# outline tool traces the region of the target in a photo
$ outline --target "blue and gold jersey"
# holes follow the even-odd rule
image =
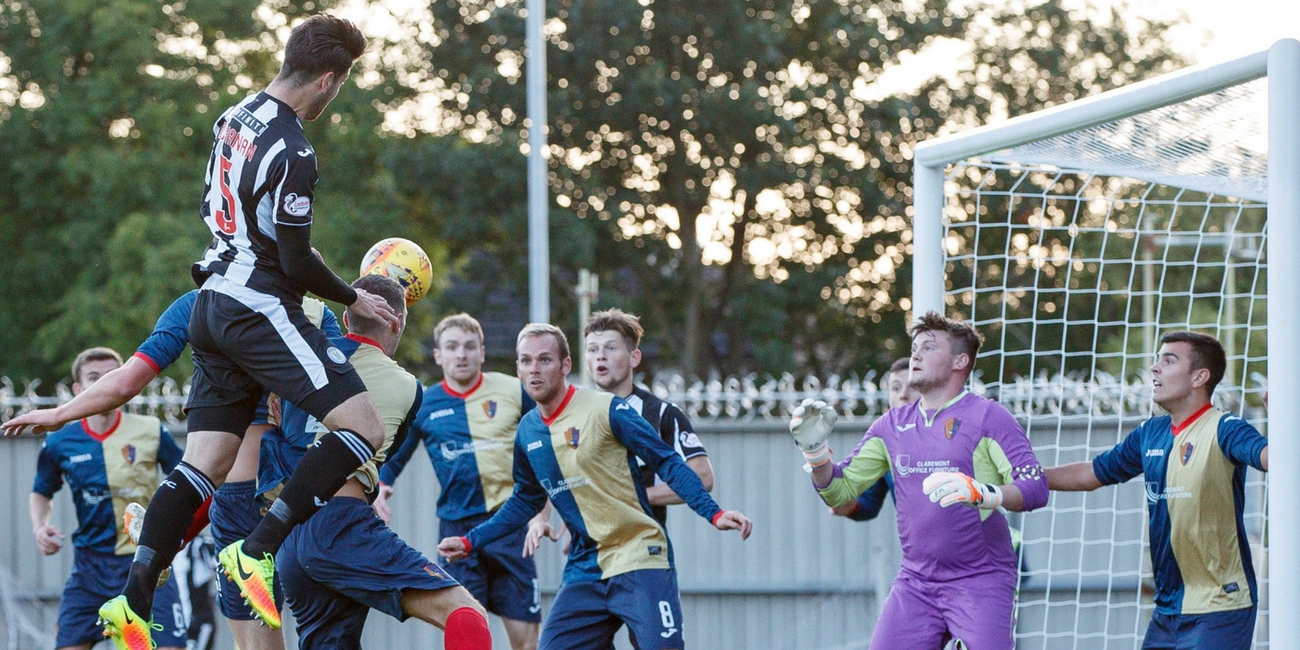
[[[1156,611],[1164,615],[1200,614],[1250,608],[1257,600],[1256,581],[1243,520],[1245,475],[1247,465],[1262,469],[1259,459],[1268,441],[1244,419],[1207,406],[1183,424],[1175,428],[1169,416],[1155,417],[1138,426],[1122,443],[1092,460],[1094,472],[1102,484],[1116,484],[1144,474],[1149,517],[1149,533],[1156,591]]]
[[[514,485],[512,473],[516,430],[521,417],[536,406],[518,379],[501,373],[485,372],[468,392],[458,393],[443,381],[428,390],[411,434],[384,466],[381,475],[382,482],[392,486],[418,445],[424,444],[441,487],[437,508],[438,518],[446,520],[457,520],[497,510],[509,497]]]
[[[47,436],[38,457],[32,492],[51,498],[66,482],[70,487],[79,525],[72,538],[74,547],[110,554],[127,555],[134,553],[135,547],[119,525],[127,504],[134,502],[147,506],[162,476],[171,472],[182,457],[182,451],[156,417],[125,413],[119,410],[116,421],[107,431],[97,432],[91,429],[86,420],[71,423]]]
[[[605,579],[635,570],[672,568],[672,558],[666,533],[652,515],[636,460],[641,457],[697,513],[713,522],[722,512],[686,463],[628,403],[612,394],[569,387],[564,401],[550,418],[543,418],[538,409],[528,413],[520,421],[514,451],[515,491],[496,514],[467,535],[473,548],[478,548],[523,526],[542,509],[548,497],[573,535],[563,582]]]
[[[349,333],[342,337],[330,339],[331,344],[343,352],[365,385],[384,425],[385,439],[375,456],[350,476],[360,481],[368,492],[373,492],[378,483],[380,467],[394,444],[401,445],[420,408],[424,393],[422,385],[383,351],[376,341]],[[261,443],[259,461],[258,494],[264,494],[278,487],[291,476],[306,449],[329,430],[315,418],[290,403],[283,402],[280,426],[264,433]]]

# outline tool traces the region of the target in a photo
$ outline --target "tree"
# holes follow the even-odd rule
[[[550,184],[557,203],[551,214],[572,214],[588,223],[597,268],[609,281],[630,275],[639,310],[664,324],[682,370],[800,367],[822,373],[886,362],[899,352],[877,342],[898,340],[909,305],[911,150],[918,141],[947,129],[986,122],[992,115],[1025,112],[1137,80],[1176,63],[1163,37],[1167,25],[1066,10],[1058,0],[1032,5],[1015,3],[954,14],[943,1],[868,3],[831,0],[767,0],[723,3],[586,0],[555,0],[547,4]],[[427,56],[448,117],[444,128],[490,147],[525,150],[522,1],[453,0],[432,4],[433,28]],[[942,38],[969,41],[973,63],[950,82],[937,76],[908,91],[877,97],[873,85],[883,73]]]
[[[163,306],[192,286],[188,272],[209,237],[196,215],[214,122],[220,111],[269,82],[279,69],[279,52],[292,22],[330,6],[333,2],[265,3],[261,0],[202,2],[16,0],[0,6],[0,84],[0,242],[7,254],[0,257],[0,343],[7,352],[3,373],[56,380],[79,349],[109,342],[125,353],[145,337]],[[420,230],[426,216],[395,191],[391,174],[377,162],[394,140],[382,137],[383,103],[411,96],[386,56],[393,44],[381,41],[319,122],[305,126],[320,155],[321,175],[314,243],[346,278],[371,242],[394,234],[420,240],[437,265],[445,258],[444,250]],[[412,316],[412,339],[419,339],[430,316],[418,308]]]

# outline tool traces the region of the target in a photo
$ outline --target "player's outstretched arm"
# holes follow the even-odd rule
[[[109,411],[121,406],[140,393],[158,374],[153,368],[137,357],[131,357],[124,365],[106,374],[68,402],[56,408],[33,411],[9,420],[1,425],[5,436],[22,434],[30,427],[32,433],[44,433],[56,430],[70,422]]]
[[[617,440],[650,466],[686,504],[720,530],[740,530],[743,538],[747,538],[752,528],[752,523],[739,512],[723,510],[708,493],[697,475],[676,452],[664,442],[646,420],[621,399],[615,398],[611,403],[609,417],[611,431]]]
[[[1044,469],[1050,490],[1061,491],[1091,491],[1099,488],[1103,485],[1096,475],[1093,463],[1089,461],[1085,461]]]
[[[647,498],[651,506],[664,506],[682,504],[686,502],[671,489],[667,484],[657,484],[646,488]],[[705,491],[712,492],[714,484],[714,475],[711,463],[707,456],[697,456],[686,460],[687,465],[691,468],[700,479]]]
[[[465,536],[444,538],[438,545],[439,554],[450,561],[464,558],[475,548],[481,547],[527,525],[529,521],[546,507],[548,496],[535,475],[521,443],[515,440],[513,475],[515,486],[511,495],[492,517],[470,530]]]

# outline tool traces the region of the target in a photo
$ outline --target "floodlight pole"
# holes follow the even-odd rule
[[[1300,241],[1300,134],[1300,113],[1294,109],[1300,105],[1300,42],[1288,38],[1275,44],[1268,53],[1268,161],[1267,254],[1268,262],[1267,323],[1268,382],[1272,398],[1267,421],[1281,423],[1276,435],[1270,437],[1270,471],[1267,478],[1269,495],[1288,495],[1300,492],[1300,439],[1285,434],[1300,417],[1300,364],[1296,363],[1300,338],[1300,295],[1294,281],[1300,274],[1300,256],[1294,253]],[[1300,577],[1300,511],[1281,501],[1269,510],[1269,638],[1275,646],[1288,646],[1300,636]]]
[[[546,77],[545,44],[542,33],[545,9],[544,0],[526,0],[526,82],[529,154],[528,163],[528,213],[529,235],[528,257],[529,263],[529,316],[531,322],[550,323],[549,289],[549,240],[547,173],[545,158],[547,113],[546,106]]]

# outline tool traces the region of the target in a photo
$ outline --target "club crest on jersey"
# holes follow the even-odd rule
[[[335,347],[332,346],[327,349],[327,356],[334,362],[340,364],[344,363],[347,359],[342,351]]]
[[[432,577],[439,578],[446,578],[448,577],[444,570],[436,564],[428,563],[423,568],[426,573]]]
[[[1187,442],[1180,446],[1180,457],[1181,463],[1185,466],[1189,461],[1194,450],[1193,443]]]
[[[572,448],[577,449],[579,442],[580,432],[577,427],[572,427],[566,431],[565,438],[566,443]]]
[[[957,418],[950,418],[945,422],[944,429],[944,433],[947,439],[950,440],[958,433],[962,422]]]
[[[308,215],[311,209],[311,197],[300,196],[295,193],[290,193],[284,197],[284,211],[293,216],[302,217]]]
[[[494,418],[497,410],[497,403],[493,400],[488,400],[482,404],[483,411],[488,418]]]
[[[128,444],[121,448],[121,453],[128,464],[133,464],[136,459],[136,446]]]

